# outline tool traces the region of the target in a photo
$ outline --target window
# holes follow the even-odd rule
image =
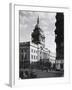
[[[35,55],[34,58],[35,60]]]
[[[33,59],[33,55],[31,55],[31,59]]]
[[[31,52],[33,52],[33,49],[31,49]]]
[[[23,59],[27,59],[27,55],[25,53],[25,58]]]
[[[21,49],[22,54],[23,53],[23,49]]]
[[[36,58],[37,60],[37,55]]]
[[[23,59],[23,54],[22,56],[22,61]]]
[[[34,52],[35,54],[35,49]]]

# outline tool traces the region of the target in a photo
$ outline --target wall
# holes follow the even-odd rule
[[[38,61],[36,57],[37,57],[37,46],[35,45],[31,45],[30,48],[30,62],[34,62]],[[32,56],[33,54],[33,58],[32,60]],[[35,56],[35,60],[34,58]]]

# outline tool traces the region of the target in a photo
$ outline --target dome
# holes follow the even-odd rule
[[[45,36],[43,31],[39,26],[39,17],[38,15],[37,22],[37,23],[31,35],[32,35],[32,42],[34,42],[36,44],[45,44]]]

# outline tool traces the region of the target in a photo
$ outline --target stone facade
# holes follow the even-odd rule
[[[28,66],[30,63],[39,61],[39,60],[44,60],[45,62],[48,60],[49,60],[49,50],[47,48],[43,48],[43,49],[39,47],[39,45],[37,45],[31,42],[23,42],[23,43],[20,43],[19,57],[20,57],[20,65],[21,67],[25,67],[23,66],[24,65],[23,63],[26,63]],[[25,66],[26,67],[26,66]]]

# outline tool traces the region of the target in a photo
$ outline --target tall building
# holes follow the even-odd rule
[[[19,49],[19,58],[20,64],[20,68],[24,68],[29,67],[29,66],[31,62],[35,62],[38,61],[37,47],[37,45],[33,44],[30,42],[22,42],[21,44],[20,42]]]
[[[19,44],[19,67],[22,68],[28,67],[30,64],[30,47],[28,46],[30,46],[29,42],[23,42]],[[25,63],[25,64],[24,65],[24,63]]]
[[[24,42],[20,43],[19,50],[20,48],[19,53],[20,60],[19,58],[20,64],[20,68],[24,68],[29,67],[30,63],[35,62],[42,60],[44,62],[48,62],[50,58],[49,55],[50,57],[50,52],[47,47],[46,49],[45,46],[45,37],[44,33],[40,27],[39,24],[39,16],[37,19],[37,24],[36,24],[34,29],[31,35],[32,36],[31,40],[32,38],[31,42]]]
[[[62,13],[57,13],[56,16],[56,28],[55,32],[56,38],[55,36],[56,48],[56,68],[60,69],[64,69],[64,14]]]

